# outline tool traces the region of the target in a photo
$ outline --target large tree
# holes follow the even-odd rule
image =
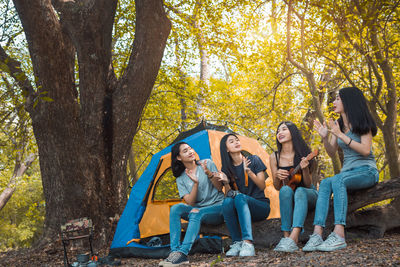
[[[142,110],[152,90],[159,68],[171,26],[166,14],[161,0],[135,0],[136,17],[134,38],[128,65],[120,76],[115,75],[112,57],[113,43],[113,28],[118,0],[77,0],[73,1],[61,0],[14,0],[14,4],[22,24],[28,44],[35,80],[33,84],[23,72],[19,62],[5,53],[1,53],[1,62],[7,65],[9,75],[13,77],[24,90],[26,97],[26,109],[30,115],[36,140],[38,145],[40,164],[46,206],[45,237],[51,237],[58,232],[60,225],[67,220],[87,216],[93,219],[97,232],[103,241],[109,240],[110,228],[109,219],[121,212],[126,200],[126,167],[132,142]]]

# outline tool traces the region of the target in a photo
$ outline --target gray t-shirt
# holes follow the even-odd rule
[[[208,178],[203,169],[199,164],[196,169],[196,175],[199,181],[198,190],[194,207],[199,207],[199,208],[217,204],[221,204],[224,198],[224,194],[216,189],[209,178]],[[191,193],[194,182],[189,178],[185,172],[183,172],[182,175],[176,178],[176,181],[180,197],[183,198],[183,196]],[[217,172],[218,170],[215,164],[209,159],[204,159],[207,163],[207,168],[212,172]]]
[[[347,146],[339,137],[337,140],[338,145],[342,148],[344,157],[343,164],[341,172],[349,170],[357,167],[364,166],[369,166],[375,168],[377,168],[375,158],[371,150],[369,155],[368,156],[364,156]],[[361,137],[351,131],[350,131],[345,134],[346,135],[355,141],[360,143],[361,141]]]

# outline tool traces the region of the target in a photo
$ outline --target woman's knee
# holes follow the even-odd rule
[[[186,204],[183,203],[179,203],[174,205],[170,208],[170,215],[180,215],[183,211],[186,205]]]
[[[292,199],[294,193],[291,187],[287,186],[283,186],[280,190],[279,193],[279,197],[280,201],[287,201]]]
[[[319,191],[324,190],[330,190],[332,187],[332,181],[334,181],[333,177],[328,177],[330,178],[326,178],[322,180],[319,187]]]
[[[225,213],[230,211],[234,209],[234,199],[230,197],[226,197],[223,202],[222,207],[222,212]]]
[[[295,202],[298,201],[306,201],[307,199],[307,191],[306,191],[307,189],[303,187],[298,187],[295,192],[294,195]]]
[[[189,222],[192,221],[197,221],[201,222],[203,215],[204,215],[202,211],[201,213],[201,210],[197,209],[193,209],[189,212],[188,219],[189,217]]]
[[[235,196],[234,201],[235,206],[237,206],[239,204],[247,204],[247,196],[244,194],[239,194]]]

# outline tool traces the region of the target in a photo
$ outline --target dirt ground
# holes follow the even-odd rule
[[[400,266],[400,233],[397,232],[388,234],[384,237],[379,239],[367,239],[348,241],[348,248],[334,252],[319,252],[305,253],[301,251],[293,253],[282,253],[274,252],[272,248],[256,248],[256,257],[240,258],[228,258],[223,255],[199,254],[193,255],[189,257],[190,262],[187,266],[247,266]],[[63,255],[62,246],[55,248],[29,249],[13,250],[6,252],[0,253],[0,266],[63,266]],[[127,258],[121,260],[123,266],[158,266],[160,259],[149,259]]]

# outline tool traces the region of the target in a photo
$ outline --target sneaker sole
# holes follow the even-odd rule
[[[316,248],[318,251],[329,252],[342,249],[347,247],[347,244],[343,244],[335,247],[318,247]]]
[[[163,267],[178,266],[184,264],[189,264],[189,261],[183,261],[185,262],[176,263],[176,264],[169,262],[165,263],[163,266]]]
[[[312,252],[317,251],[317,247],[311,248],[305,248],[303,247],[302,251],[305,252]]]
[[[274,251],[278,252],[282,252],[291,253],[296,251],[299,249],[274,249]]]

